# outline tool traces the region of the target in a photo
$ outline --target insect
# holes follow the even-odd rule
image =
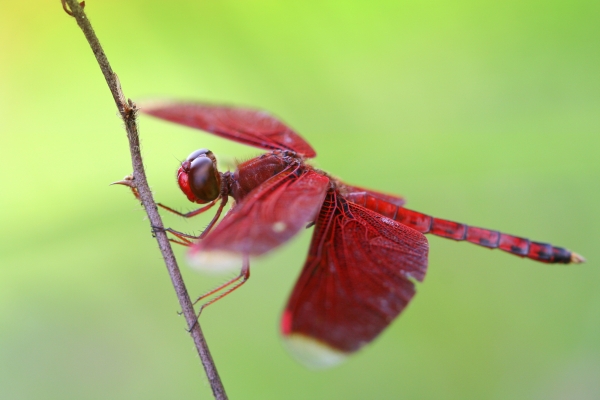
[[[197,302],[210,296],[216,296],[202,306],[210,304],[241,286],[249,277],[249,258],[262,255],[286,242],[304,228],[315,225],[308,256],[282,316],[281,330],[288,346],[301,361],[316,367],[335,365],[374,339],[403,311],[415,294],[414,281],[422,282],[427,269],[428,243],[425,233],[491,248],[498,248],[512,254],[547,263],[580,263],[586,261],[581,256],[562,248],[495,231],[437,218],[404,208],[404,198],[347,184],[310,165],[307,160],[317,155],[311,146],[295,132],[273,116],[259,110],[195,103],[176,102],[153,105],[142,109],[144,113],[269,151],[238,166],[234,172],[218,172],[216,157],[207,149],[196,150],[183,161],[177,172],[178,185],[191,202],[207,205],[185,215],[161,204],[165,209],[185,217],[193,217],[219,204],[214,218],[198,238],[168,229],[177,238],[170,240],[190,246],[189,262],[208,269],[242,268],[238,276],[199,298]],[[221,222],[216,224],[230,196],[235,202]]]

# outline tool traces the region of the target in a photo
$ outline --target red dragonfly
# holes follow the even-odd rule
[[[192,264],[215,270],[242,266],[238,276],[199,298],[196,302],[214,296],[203,307],[214,302],[242,285],[249,277],[249,256],[260,256],[285,243],[305,227],[315,226],[307,259],[283,313],[281,331],[292,352],[302,361],[313,366],[328,366],[336,364],[374,339],[403,311],[415,294],[414,281],[423,281],[427,267],[428,243],[424,234],[428,233],[455,240],[468,242],[546,263],[580,263],[585,261],[583,257],[566,249],[491,230],[437,218],[404,208],[404,198],[347,184],[306,162],[317,155],[308,143],[282,122],[265,112],[252,109],[194,103],[175,102],[149,106],[141,111],[152,116],[202,130],[238,142],[264,149],[268,152],[238,165],[234,172],[218,172],[216,159],[210,150],[202,149],[193,152],[181,164],[176,175],[180,188],[191,202],[207,205],[197,210],[184,214],[162,205],[166,209],[184,217],[196,216],[219,203],[216,215],[198,238],[169,229],[177,238],[171,240],[190,246],[189,257]],[[220,223],[216,223],[230,196],[236,201]]]

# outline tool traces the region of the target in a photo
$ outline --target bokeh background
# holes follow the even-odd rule
[[[86,9],[128,97],[135,99],[162,96],[250,105],[270,110],[299,131],[319,152],[316,165],[352,183],[407,196],[408,207],[444,218],[492,228],[573,249],[589,258],[584,266],[545,265],[467,244],[431,237],[430,272],[410,307],[376,341],[338,368],[315,373],[296,363],[282,347],[278,333],[278,319],[305,257],[311,232],[305,232],[290,244],[253,263],[252,278],[244,288],[209,308],[202,318],[202,325],[231,399],[397,399],[600,399],[600,251],[598,246],[600,219],[600,4],[597,0],[553,1],[278,1],[189,0],[176,2],[89,0]],[[107,185],[131,172],[127,141],[111,97],[81,32],[56,1],[3,2],[0,26],[0,397],[4,399],[121,399],[210,398],[211,393],[178,310],[178,304],[143,211],[125,188]],[[259,150],[143,117],[139,120],[148,175],[157,200],[183,210],[193,208],[177,188],[174,176],[179,160],[200,146],[212,149],[225,164],[259,154]],[[206,277],[186,267],[183,248],[176,249],[192,296],[229,277]],[[165,215],[167,226],[198,233],[208,219],[187,221]]]

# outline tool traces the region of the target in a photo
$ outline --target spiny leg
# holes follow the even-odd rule
[[[185,218],[190,218],[200,214],[208,210],[214,206],[219,199],[220,198],[217,198],[205,206],[198,209],[186,213],[182,213],[172,208],[162,204],[163,203],[157,203],[158,206],[172,213],[182,217]]]
[[[243,285],[250,277],[249,264],[249,258],[246,254],[243,258],[243,263],[242,268],[238,276],[222,284],[197,298],[192,304],[195,305],[202,300],[223,290],[225,291],[205,303],[201,305],[197,313],[197,319],[194,325],[188,329],[190,332],[198,321],[202,312],[207,306],[212,304],[229,294]]]
[[[196,299],[193,304],[195,305],[200,301],[221,291],[226,290],[214,298],[201,305],[197,315],[199,317],[204,308],[222,298],[235,290],[245,283],[249,278],[250,274],[249,267],[249,257],[244,254],[242,268],[239,275],[214,289],[204,294]],[[171,228],[166,228],[152,227],[153,233],[159,230],[170,233],[177,237],[180,241],[170,238],[168,239],[172,242],[186,246],[194,244],[190,239],[201,239],[208,234],[218,220],[228,200],[227,192],[220,195],[221,202],[215,215],[201,235],[196,236],[177,231]],[[157,202],[158,206],[168,211],[185,218],[189,218],[200,214],[214,206],[219,199],[218,198],[201,208],[187,213],[183,213]],[[139,194],[135,185],[133,176],[129,175],[120,181],[114,182],[111,184],[121,184],[129,187],[136,198],[140,200]]]
[[[172,208],[161,203],[155,203],[160,207],[172,213],[185,218],[190,218],[203,213],[208,210],[214,206],[221,196],[218,197],[218,198],[212,201],[205,206],[195,210],[185,213],[180,212]],[[137,200],[141,200],[134,181],[134,177],[131,175],[127,175],[121,181],[117,181],[110,184],[111,185],[117,184],[122,185],[129,187],[132,193]],[[225,199],[225,203],[227,202]],[[225,205],[223,204],[221,207]]]
[[[201,214],[206,211],[211,209],[217,202],[220,197],[221,201],[217,212],[202,233],[198,236],[191,235],[168,228],[162,230],[170,232],[182,241],[169,239],[171,242],[187,246],[191,245],[192,241],[187,239],[201,239],[208,234],[219,219],[224,208],[227,203],[228,197],[226,193],[224,193],[203,207],[186,213],[183,213],[161,203],[157,203],[158,206],[174,214],[184,218],[190,218]],[[129,187],[129,188],[137,200],[140,200],[140,196],[134,181],[133,175],[128,175],[120,181],[112,182],[111,185],[121,185]],[[154,227],[151,229],[155,230],[159,228]]]
[[[227,203],[228,199],[227,195],[221,197],[221,203],[216,213],[213,218],[205,229],[198,238],[200,239],[204,238],[210,231],[218,220],[221,214],[223,209]]]
[[[199,318],[203,309],[208,306],[221,299],[225,296],[229,294],[240,287],[248,280],[250,276],[249,263],[249,257],[246,255],[244,255],[242,268],[238,276],[228,281],[206,293],[197,298],[193,303],[194,306],[200,301],[221,291],[226,290],[212,299],[201,305],[198,312],[198,316]]]
[[[168,228],[152,226],[152,232],[153,236],[157,231],[169,232],[181,240],[181,241],[170,238],[168,238],[171,242],[186,246],[189,246],[193,243],[190,239],[197,239],[198,237],[190,235]],[[141,201],[137,188],[135,184],[133,175],[126,175],[123,180],[114,182],[109,185],[117,184],[129,187],[136,200]],[[196,215],[208,209],[214,205],[216,200],[210,204],[198,210],[193,211],[187,214],[192,214]],[[159,203],[158,205],[178,215],[186,216],[176,211]]]
[[[164,229],[180,239],[191,244],[191,241],[186,239],[201,239],[205,237],[210,231],[218,220],[228,200],[227,196],[221,197],[221,202],[215,215],[201,234],[197,236],[186,234],[176,230],[169,228]],[[218,199],[216,199],[208,205],[198,210],[196,210],[186,214],[180,213],[174,210],[159,203],[158,205],[165,209],[183,217],[188,218],[199,214],[207,210],[213,206]],[[170,240],[176,243],[180,243],[181,242]]]
[[[160,227],[152,226],[152,230],[153,236],[156,232],[160,231],[164,232],[168,232],[180,239],[178,240],[171,238],[167,238],[170,242],[179,244],[188,247],[194,243],[191,239],[198,239],[198,236],[196,236],[177,231],[171,228],[164,228]]]

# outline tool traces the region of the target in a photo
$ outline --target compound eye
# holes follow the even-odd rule
[[[216,168],[216,162],[211,152],[207,150],[203,149],[192,153],[188,159],[190,162],[189,171],[187,171],[189,186],[192,192],[196,197],[198,203],[207,203],[216,199],[220,193],[220,179],[219,174]],[[206,153],[198,153],[204,150]],[[197,153],[194,158],[190,158]]]
[[[190,161],[190,162],[199,157],[207,157],[213,161],[213,162],[217,162],[215,157],[211,151],[207,149],[200,149],[191,153],[186,159],[186,161]]]

